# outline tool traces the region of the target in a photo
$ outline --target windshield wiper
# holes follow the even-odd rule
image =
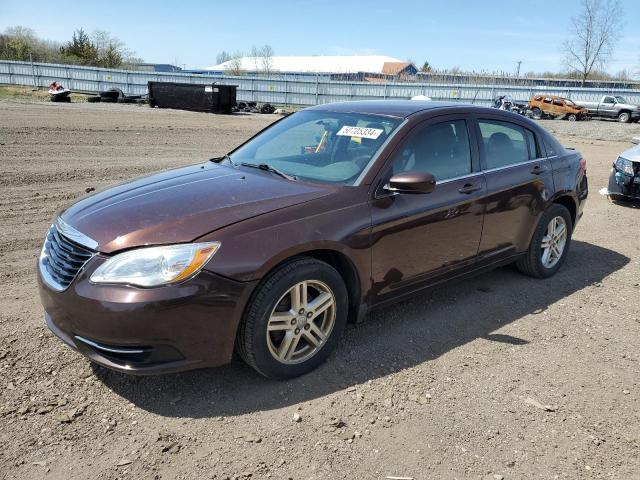
[[[260,163],[262,164],[257,164],[242,162],[240,165],[248,167],[255,168],[273,173],[278,175],[288,180],[297,180],[297,177],[289,175],[283,172],[268,164]]]

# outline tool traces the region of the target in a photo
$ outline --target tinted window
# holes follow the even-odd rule
[[[507,122],[488,120],[479,120],[479,124],[488,169],[498,168],[527,161],[529,160],[529,149],[525,137],[524,129],[517,125]]]
[[[546,152],[546,156],[550,157],[562,154],[564,149],[556,139],[550,136],[543,136],[544,145]]]
[[[535,136],[531,130],[525,129],[525,134],[527,138],[527,142],[529,155],[529,159],[535,159],[540,157],[537,147]]]
[[[463,119],[422,127],[417,127],[410,135],[395,155],[393,170],[394,174],[406,171],[416,171],[430,173],[439,181],[457,177],[471,173],[471,160],[470,147],[466,123]]]

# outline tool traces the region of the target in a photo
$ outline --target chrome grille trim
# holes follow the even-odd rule
[[[56,226],[58,231],[63,235],[72,241],[91,250],[96,250],[98,246],[98,242],[78,231],[66,223],[62,218],[58,217],[56,221]]]
[[[60,292],[66,290],[89,260],[97,253],[68,237],[58,229],[58,221],[56,224],[51,226],[46,236],[39,261],[39,271],[44,282],[53,289]],[[72,228],[67,225],[67,232]],[[80,238],[77,234],[75,238]]]

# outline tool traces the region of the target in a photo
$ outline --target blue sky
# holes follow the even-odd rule
[[[214,64],[219,51],[247,51],[254,45],[270,44],[277,55],[350,54],[378,54],[413,60],[420,65],[427,59],[435,68],[460,67],[464,69],[514,72],[518,60],[522,61],[522,72],[562,69],[562,54],[560,49],[570,17],[578,10],[579,0],[466,0],[448,1],[426,0],[384,1],[282,0],[190,1],[170,2],[145,0],[133,1],[114,0],[97,2],[76,0],[59,0],[55,2],[65,14],[50,14],[51,0],[0,0],[0,32],[9,26],[20,25],[32,28],[42,37],[60,41],[67,40],[75,28],[107,30],[122,40],[139,56],[150,62],[186,64],[187,68],[198,68]],[[622,0],[626,20],[614,58],[607,69],[613,73],[624,68],[637,69],[640,65],[640,31],[631,24],[640,18],[640,0]]]

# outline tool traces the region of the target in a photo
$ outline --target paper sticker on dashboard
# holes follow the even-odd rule
[[[383,129],[349,126],[343,126],[337,133],[337,135],[342,136],[358,137],[372,139],[377,139],[384,131]]]

